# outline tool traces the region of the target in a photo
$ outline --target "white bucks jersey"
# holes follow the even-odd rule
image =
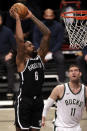
[[[85,88],[83,84],[81,86],[81,90],[76,94],[73,93],[70,89],[68,83],[65,83],[65,89],[63,97],[57,101],[57,105],[56,114],[55,126],[62,127],[67,127],[65,128],[69,127],[73,127],[79,124],[80,119],[81,121],[83,110],[84,110],[85,102],[85,94],[84,96],[85,92]]]

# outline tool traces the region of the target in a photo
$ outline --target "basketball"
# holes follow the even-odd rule
[[[14,16],[11,11],[12,10],[16,11],[19,15],[20,18],[22,19],[26,18],[25,17],[28,13],[28,9],[24,4],[20,3],[16,3],[10,8],[10,12],[11,16],[13,16],[14,18]]]

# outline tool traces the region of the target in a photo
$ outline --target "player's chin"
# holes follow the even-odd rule
[[[32,53],[32,57],[36,57],[37,55],[37,51],[35,49]]]
[[[73,82],[77,82],[79,80],[77,78],[73,78],[72,80]]]
[[[32,52],[29,52],[29,56],[33,58],[35,58],[37,55],[37,51],[33,50]]]

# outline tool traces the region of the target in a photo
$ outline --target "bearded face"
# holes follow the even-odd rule
[[[25,54],[33,58],[37,55],[37,51],[33,44],[29,41],[26,41],[25,44]]]

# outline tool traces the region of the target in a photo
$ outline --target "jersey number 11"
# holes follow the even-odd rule
[[[74,116],[75,114],[76,108],[71,108],[71,116]]]

